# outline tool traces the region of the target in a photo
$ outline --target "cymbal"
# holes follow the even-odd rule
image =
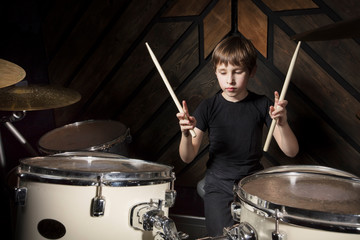
[[[81,99],[81,95],[77,91],[65,88],[42,85],[33,85],[31,86],[12,86],[5,88],[0,89],[0,110],[5,111],[25,111],[42,110],[58,108],[66,106],[73,104],[77,102]]]
[[[360,38],[360,17],[350,19],[338,22],[331,24],[312,30],[297,34],[291,37],[291,40],[306,41],[319,41],[330,40],[350,38]]]
[[[24,69],[17,65],[13,63],[3,59],[0,59],[0,88],[6,87],[17,83],[24,79],[26,74]]]

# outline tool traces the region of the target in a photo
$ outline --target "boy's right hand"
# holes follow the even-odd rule
[[[184,113],[177,113],[176,115],[179,120],[179,123],[182,134],[187,137],[190,134],[189,131],[194,129],[196,125],[196,121],[195,117],[191,116],[189,116],[188,109],[187,105],[185,100],[182,101],[183,109]]]

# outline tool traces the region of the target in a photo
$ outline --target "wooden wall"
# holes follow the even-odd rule
[[[132,140],[130,157],[173,165],[177,176],[177,185],[194,187],[204,174],[207,157],[207,138],[203,143],[198,156],[193,163],[186,165],[179,160],[178,151],[180,135],[176,114],[177,110],[152,62],[144,43],[150,44],[179,99],[187,100],[191,113],[201,101],[219,91],[217,81],[213,72],[209,57],[216,43],[231,33],[231,0],[196,0],[191,1],[161,0],[133,1],[127,0],[109,1],[99,0],[87,1],[55,0],[44,23],[44,40],[49,61],[49,79],[51,84],[64,86],[79,91],[82,96],[81,102],[55,111],[56,126],[60,127],[66,124],[91,119],[112,119],[120,121],[131,129]],[[359,39],[341,39],[328,41],[303,42],[301,48],[287,95],[289,121],[300,142],[300,153],[293,159],[285,157],[273,141],[262,160],[265,167],[289,164],[313,164],[333,167],[360,175],[360,83],[357,69],[360,65],[360,54]],[[258,51],[258,70],[255,78],[250,81],[249,89],[273,98],[273,92],[281,89],[296,43],[289,38],[293,35],[339,21],[360,16],[360,2],[356,0],[339,1],[331,0],[276,0],[238,0],[238,30],[243,36],[252,40]]]

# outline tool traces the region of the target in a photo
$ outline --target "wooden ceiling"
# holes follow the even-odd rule
[[[174,166],[178,186],[194,187],[204,174],[207,157],[208,142],[205,138],[198,157],[190,164],[183,164],[178,155],[180,135],[176,114],[177,110],[146,49],[145,42],[149,43],[162,66],[179,100],[186,99],[192,112],[202,100],[220,91],[210,61],[210,55],[215,45],[222,39],[232,33],[231,0],[141,0],[137,1],[123,0],[112,1],[96,0],[54,0],[48,2],[42,26],[42,33],[47,62],[48,80],[51,85],[67,87],[78,91],[82,97],[78,103],[54,111],[55,127],[91,119],[112,119],[125,124],[131,131],[132,141],[129,145],[131,157],[157,162]],[[299,54],[286,98],[289,102],[288,109],[289,121],[300,142],[300,153],[293,159],[285,157],[273,141],[262,160],[265,167],[289,164],[312,164],[332,167],[360,175],[360,84],[358,70],[360,63],[359,39],[341,39],[328,41],[303,42]],[[237,31],[245,37],[251,39],[258,50],[257,73],[248,86],[250,90],[273,98],[273,92],[281,90],[296,43],[289,38],[293,35],[360,15],[360,2],[356,0],[293,0],[238,0],[238,12]],[[27,80],[31,83],[37,77],[28,72]],[[264,137],[268,134],[265,128]]]

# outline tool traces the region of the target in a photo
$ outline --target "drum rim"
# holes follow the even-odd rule
[[[329,213],[321,211],[311,210],[293,207],[277,204],[248,193],[242,188],[243,185],[262,175],[281,174],[291,174],[302,173],[300,172],[295,172],[296,166],[292,165],[278,167],[273,167],[243,178],[239,183],[236,190],[237,195],[241,201],[241,202],[248,210],[266,217],[275,217],[276,210],[278,210],[278,216],[281,221],[291,224],[337,232],[355,233],[360,234],[360,214],[358,215],[335,213]],[[360,179],[354,175],[343,171],[327,167],[320,167],[318,174],[327,175],[331,176],[325,172],[329,171],[340,174],[338,175],[330,175],[340,178],[360,182]],[[302,169],[302,172],[311,173],[315,174],[315,171],[308,171],[310,170],[314,170],[314,165],[298,165],[298,169]]]
[[[54,155],[50,156],[46,156],[29,158],[25,158],[20,161],[17,174],[22,179],[27,179],[32,181],[41,182],[72,185],[87,186],[91,186],[100,185],[100,181],[97,179],[101,178],[101,185],[114,187],[123,186],[134,186],[159,184],[173,181],[175,177],[172,171],[174,167],[166,165],[138,159],[103,157],[81,156],[66,156],[66,160],[70,161],[76,158],[75,161],[82,160],[90,161],[91,159],[96,160],[114,160],[117,162],[122,161],[127,163],[130,159],[132,163],[140,164],[144,163],[163,167],[160,171],[125,172],[119,171],[113,171],[91,172],[75,170],[70,170],[47,167],[39,166],[33,166],[30,161],[39,161],[47,159],[52,159],[48,161],[56,159],[63,159],[64,155]]]
[[[80,121],[64,125],[51,130],[43,135],[39,140],[37,145],[40,151],[47,154],[53,154],[65,152],[78,151],[104,151],[114,145],[118,143],[120,143],[124,142],[129,138],[130,134],[130,129],[124,124],[118,121],[113,120],[109,119],[110,120],[102,119],[97,120],[95,119],[89,119],[91,120]],[[124,128],[125,132],[124,134],[113,139],[95,146],[87,147],[89,148],[77,149],[64,149],[66,150],[60,149],[51,149],[41,145],[41,141],[44,141],[46,137],[47,137],[62,129],[66,129],[75,126],[77,126],[85,124],[93,123],[94,122],[108,122],[115,123],[122,126]]]

